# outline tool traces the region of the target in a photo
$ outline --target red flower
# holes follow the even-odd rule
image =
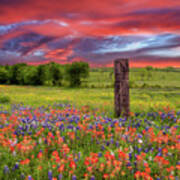
[[[43,155],[42,152],[39,152],[37,156],[40,160],[41,159]]]
[[[26,165],[29,164],[30,161],[31,160],[28,159],[20,161],[21,166],[22,165]]]
[[[176,165],[176,169],[179,170],[180,170],[180,165]]]
[[[134,176],[136,177],[134,178],[138,178],[137,179],[141,177],[141,172],[139,171],[137,171]]]
[[[76,168],[76,165],[74,161],[71,161],[69,165],[69,167],[73,169]]]
[[[85,165],[88,166],[90,164],[89,159],[90,158],[86,158],[84,162]]]
[[[87,171],[92,172],[92,166],[88,166],[90,167],[87,167]]]
[[[103,175],[104,179],[106,179],[110,176],[107,174],[105,174]]]
[[[59,174],[60,173],[64,171],[64,169],[65,165],[64,164],[60,165],[60,167],[58,169]]]

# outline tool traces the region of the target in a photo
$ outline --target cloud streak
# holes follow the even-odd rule
[[[20,61],[29,62],[40,62],[57,61],[61,63],[69,62],[77,60],[84,60],[94,64],[107,65],[112,63],[115,58],[126,57],[132,59],[132,62],[163,62],[174,62],[180,62],[180,55],[179,51],[180,45],[180,2],[168,0],[147,1],[129,0],[106,0],[102,1],[92,0],[80,0],[78,3],[74,0],[64,0],[60,1],[56,0],[1,0],[0,5],[0,63],[5,62],[12,63]]]

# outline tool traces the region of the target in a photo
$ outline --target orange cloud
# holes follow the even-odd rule
[[[24,48],[35,46],[31,49],[30,54],[42,47],[46,49],[45,56],[39,57],[41,62],[51,60],[57,60],[61,62],[72,60],[83,59],[95,64],[95,61],[100,64],[109,64],[111,60],[115,57],[126,55],[132,55],[138,58],[142,55],[148,59],[141,61],[145,64],[153,60],[153,57],[146,56],[147,50],[154,50],[154,45],[158,40],[158,36],[155,43],[150,40],[138,43],[130,42],[137,46],[144,46],[145,42],[149,45],[137,50],[131,46],[134,50],[128,54],[127,50],[128,45],[124,42],[125,52],[118,51],[122,46],[121,41],[115,42],[112,40],[104,41],[100,42],[97,40],[97,51],[101,51],[101,54],[94,53],[88,49],[92,49],[94,51],[93,47],[89,48],[88,41],[86,45],[88,50],[78,55],[76,46],[79,41],[92,36],[94,41],[98,39],[106,39],[110,36],[126,36],[128,42],[128,36],[150,35],[154,35],[166,33],[177,35],[176,40],[171,39],[164,42],[164,44],[159,47],[160,49],[165,48],[167,49],[179,46],[180,24],[180,1],[164,0],[158,0],[154,1],[148,0],[144,1],[134,0],[102,0],[104,1],[90,0],[62,0],[10,0],[7,1],[3,0],[0,3],[0,47],[3,51],[3,47],[7,42],[9,40],[15,40],[11,43],[17,43],[16,37],[22,36],[27,33],[34,33],[38,36],[50,37],[54,40],[60,40],[66,37],[71,37],[76,40],[65,47],[50,47],[51,40],[39,45],[33,45],[35,42],[25,42],[27,41],[20,43]],[[102,46],[106,51],[106,46],[112,49],[112,54],[110,51],[102,53]],[[170,58],[173,65],[179,62],[179,60],[174,61]],[[136,64],[140,65],[138,60]],[[7,45],[10,47],[11,42]],[[113,46],[109,46],[111,42]],[[113,51],[115,55],[112,55]],[[158,57],[156,57],[158,62]]]
[[[73,53],[73,51],[71,47],[66,48],[68,49],[61,49],[53,50],[46,54],[45,57],[48,59],[52,59],[52,60],[54,59],[60,61],[58,62],[63,61],[68,61],[68,57],[70,57]]]

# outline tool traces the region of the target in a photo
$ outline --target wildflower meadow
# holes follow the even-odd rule
[[[1,108],[0,115],[0,179],[3,180],[23,179],[28,180],[59,180],[64,179],[71,180],[88,179],[86,180],[115,179],[159,180],[163,179],[172,180],[178,180],[180,176],[180,112],[167,108],[160,112],[138,113],[131,113],[129,118],[111,118],[88,111],[87,107],[85,106],[78,109],[72,106],[63,104],[57,104],[53,106],[33,108],[21,105],[12,106],[10,111],[6,111]]]

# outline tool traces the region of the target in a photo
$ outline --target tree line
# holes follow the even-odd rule
[[[72,87],[76,87],[80,86],[83,78],[87,78],[89,75],[89,64],[85,62],[74,62],[71,64],[61,65],[57,63],[53,62],[36,66],[28,65],[24,63],[20,63],[12,65],[8,65],[2,66],[0,64],[0,84],[17,85],[34,85],[38,86],[39,85],[57,86],[61,86],[64,84],[61,82],[67,82],[65,83]]]

